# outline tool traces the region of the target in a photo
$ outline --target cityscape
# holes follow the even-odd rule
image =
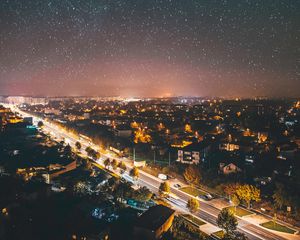
[[[299,51],[300,4],[296,1],[262,1],[134,0],[130,1],[62,0],[0,1],[0,240],[197,240],[300,240],[300,106]]]

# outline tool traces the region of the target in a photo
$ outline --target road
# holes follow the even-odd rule
[[[98,151],[100,150],[99,146],[89,142],[90,141],[78,137],[60,128],[56,125],[22,111],[14,106],[7,106],[18,112],[18,113],[24,117],[34,117],[35,124],[38,121],[43,121],[44,124],[43,131],[47,132],[53,137],[57,139],[65,139],[65,142],[69,144],[73,147],[75,147],[75,144],[78,140],[81,144],[84,150],[88,145]],[[268,230],[263,228],[258,225],[255,225],[243,219],[239,218],[238,221],[238,231],[242,232],[250,239],[282,240],[286,239]],[[194,215],[201,218],[203,220],[216,226],[216,220],[220,210],[214,207],[207,202],[200,199],[200,210],[195,213]],[[141,186],[145,186],[155,193],[158,193],[159,184],[163,181],[159,179],[141,170],[140,169],[139,174],[138,184]],[[187,211],[186,206],[187,201],[191,198],[191,196],[171,186],[171,192],[179,198],[169,198],[169,203],[173,206],[182,210],[183,211]],[[128,159],[120,159],[113,157],[118,160],[126,162],[127,168],[127,172],[132,166],[132,160]],[[112,158],[111,154],[102,152],[102,156]],[[103,165],[102,161],[98,159],[97,163]],[[82,150],[83,154],[86,151]]]
[[[246,235],[250,239],[271,239],[280,240],[284,239],[284,238],[273,233],[269,231],[242,219],[238,219],[238,230]],[[216,225],[216,220],[220,210],[210,205],[206,202],[204,200],[200,200],[200,210],[194,214],[209,223]],[[139,183],[142,185],[146,185],[151,191],[158,192],[159,183],[147,174],[143,174],[140,170],[140,179]],[[180,198],[175,200],[171,202],[174,204],[185,210],[187,210],[185,207],[187,202],[190,197],[189,195],[175,188],[171,187],[172,192]]]

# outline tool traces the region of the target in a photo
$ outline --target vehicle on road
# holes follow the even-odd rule
[[[214,198],[213,197],[211,194],[208,193],[204,196],[206,196],[206,198],[210,200]]]
[[[213,199],[212,195],[208,193],[204,195],[200,195],[195,198],[202,199],[208,201]]]
[[[174,184],[174,187],[177,188],[181,188],[181,185],[179,184]]]
[[[159,173],[161,174],[158,174],[158,178],[162,180],[167,180],[168,179],[167,175],[163,174]]]

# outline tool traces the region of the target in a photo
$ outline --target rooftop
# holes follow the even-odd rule
[[[174,210],[163,205],[159,205],[152,207],[138,218],[138,220],[136,224],[137,226],[152,230],[156,230],[157,229],[166,222],[175,211],[176,210]]]

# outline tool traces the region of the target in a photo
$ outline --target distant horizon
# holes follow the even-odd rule
[[[22,97],[43,98],[115,98],[136,99],[161,99],[182,98],[193,98],[214,99],[235,100],[248,100],[246,99],[253,100],[257,100],[270,99],[268,100],[277,99],[299,99],[300,97],[300,96],[281,96],[277,97],[265,96],[241,97],[233,97],[211,96],[191,96],[186,95],[186,96],[182,95],[172,96],[144,96],[146,97],[140,96],[133,96],[127,97],[129,96],[111,95],[80,95],[75,95],[71,96],[63,95],[59,96],[35,95],[25,95],[18,94],[20,95],[14,95],[0,94],[0,97]]]

